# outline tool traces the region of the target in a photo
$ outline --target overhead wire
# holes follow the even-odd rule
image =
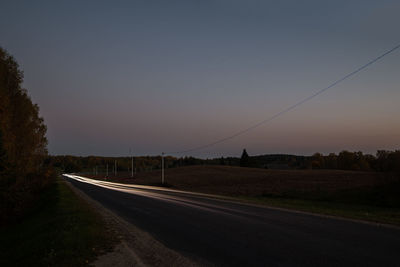
[[[178,154],[182,154],[200,150],[222,143],[244,134],[269,122],[287,113],[305,103],[311,100],[321,94],[332,88],[363,70],[389,54],[400,48],[400,44],[399,44],[375,58],[371,60],[367,63],[337,80],[328,86],[293,104],[280,111],[261,121],[244,129],[226,137],[217,140],[206,144],[179,151],[166,152],[163,154],[170,154],[168,155]]]

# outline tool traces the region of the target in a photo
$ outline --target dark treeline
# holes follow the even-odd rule
[[[304,156],[280,154],[274,154],[251,156],[246,155],[247,153],[244,149],[241,158],[221,158],[210,160],[206,160],[206,162],[212,162],[212,164],[216,164],[247,167],[263,168],[268,169],[333,169],[344,170],[369,171],[400,172],[400,150],[391,151],[385,150],[378,150],[376,155],[364,154],[361,152],[355,152],[343,151],[337,154],[333,153],[326,155],[320,153],[316,153],[311,156]]]
[[[400,150],[392,151],[382,150],[378,150],[376,155],[364,154],[361,152],[355,152],[343,151],[338,154],[332,153],[325,155],[317,153],[311,156],[279,155],[264,155],[249,157],[247,164],[241,164],[241,166],[274,169],[335,169],[344,170],[369,171],[400,172]],[[244,149],[242,156],[242,158],[247,156]]]
[[[90,172],[95,171],[104,172],[108,168],[110,173],[114,171],[114,167],[117,166],[117,171],[126,171],[131,170],[132,162],[132,157],[112,157],[90,156],[85,157],[65,155],[66,156],[49,156],[47,162],[55,168],[61,171],[69,173],[86,172]],[[161,168],[161,157],[143,156],[145,157],[133,157],[133,168],[137,171],[149,171],[155,169]],[[173,163],[176,159],[171,157],[165,157],[165,167],[173,167]]]
[[[350,170],[373,171],[400,172],[400,150],[392,151],[382,150],[378,150],[375,156],[368,154],[364,154],[361,152],[354,152],[342,151],[337,155],[333,153],[325,156],[319,153],[314,154],[308,162],[308,166],[307,167],[315,169],[335,169]]]
[[[338,154],[331,153],[327,155],[316,153],[312,156],[302,156],[279,154],[250,156],[244,150],[242,157],[225,157],[210,159],[202,159],[191,157],[186,157],[178,158],[169,156],[165,157],[165,168],[171,168],[196,165],[217,165],[236,166],[271,169],[334,169],[344,170],[371,171],[400,172],[400,150],[392,151],[379,150],[376,155],[364,154],[361,152],[355,152],[343,151]],[[70,173],[75,172],[100,173],[106,172],[107,167],[110,174],[114,171],[114,167],[116,162],[117,170],[121,172],[132,171],[132,157],[108,157],[90,156],[86,157],[68,156],[49,156],[47,162],[61,171]],[[135,172],[139,172],[156,170],[161,168],[161,156],[133,157],[133,168]]]
[[[48,184],[51,179],[52,174],[50,169],[44,164],[47,157],[47,141],[45,136],[46,130],[43,120],[39,115],[39,107],[35,104],[33,104],[25,89],[21,87],[23,79],[23,75],[13,57],[8,54],[4,49],[0,48],[0,224],[20,217],[28,210],[43,188]]]
[[[49,156],[45,162],[60,171],[69,173],[86,172],[90,173],[99,172],[104,173],[108,169],[109,173],[113,172],[116,165],[118,171],[132,171],[132,157],[111,157],[91,156],[81,157],[83,156],[60,155],[56,156]],[[164,159],[164,164],[165,168],[171,168],[195,165],[202,165],[206,164],[211,165],[220,164],[220,159],[207,160],[191,157],[175,158],[177,157],[166,156]],[[161,156],[141,156],[139,157],[133,157],[133,169],[137,172],[151,171],[161,168]],[[239,159],[235,158],[229,158],[232,160],[226,159],[226,162],[230,165],[238,165]]]

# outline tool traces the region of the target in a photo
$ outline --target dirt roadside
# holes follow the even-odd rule
[[[92,265],[97,266],[111,266],[115,267],[124,266],[188,266],[200,266],[200,264],[194,262],[183,256],[175,251],[168,248],[158,241],[154,239],[151,235],[141,230],[135,226],[129,223],[109,210],[105,208],[99,203],[91,198],[68,182],[64,180],[67,185],[80,197],[89,203],[105,220],[107,227],[110,227],[117,237],[119,242],[115,247],[113,251],[100,256],[98,258]]]

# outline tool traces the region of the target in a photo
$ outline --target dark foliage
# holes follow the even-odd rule
[[[249,167],[250,165],[250,158],[246,150],[247,149],[244,149],[241,156],[240,161],[240,166],[243,167]]]
[[[22,216],[27,208],[32,204],[35,197],[41,189],[46,185],[52,174],[51,171],[44,166],[44,160],[47,155],[47,140],[45,136],[46,130],[43,120],[39,115],[39,107],[35,104],[33,104],[25,89],[21,87],[23,79],[23,75],[13,57],[9,55],[6,51],[0,48],[0,224]]]

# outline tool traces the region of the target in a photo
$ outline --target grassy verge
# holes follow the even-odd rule
[[[400,225],[400,207],[399,203],[400,195],[399,191],[400,187],[398,183],[394,183],[373,188],[349,190],[338,192],[333,194],[309,193],[305,194],[296,192],[280,195],[267,195],[255,197],[242,196],[238,197],[240,200],[264,205],[284,208],[315,213],[368,221],[387,224]]]
[[[85,265],[95,259],[97,255],[110,249],[112,245],[113,241],[111,234],[107,229],[104,221],[86,202],[75,195],[62,179],[57,179],[41,196],[40,202],[32,214],[19,223],[0,229],[1,241],[0,262],[0,266],[80,266]]]

